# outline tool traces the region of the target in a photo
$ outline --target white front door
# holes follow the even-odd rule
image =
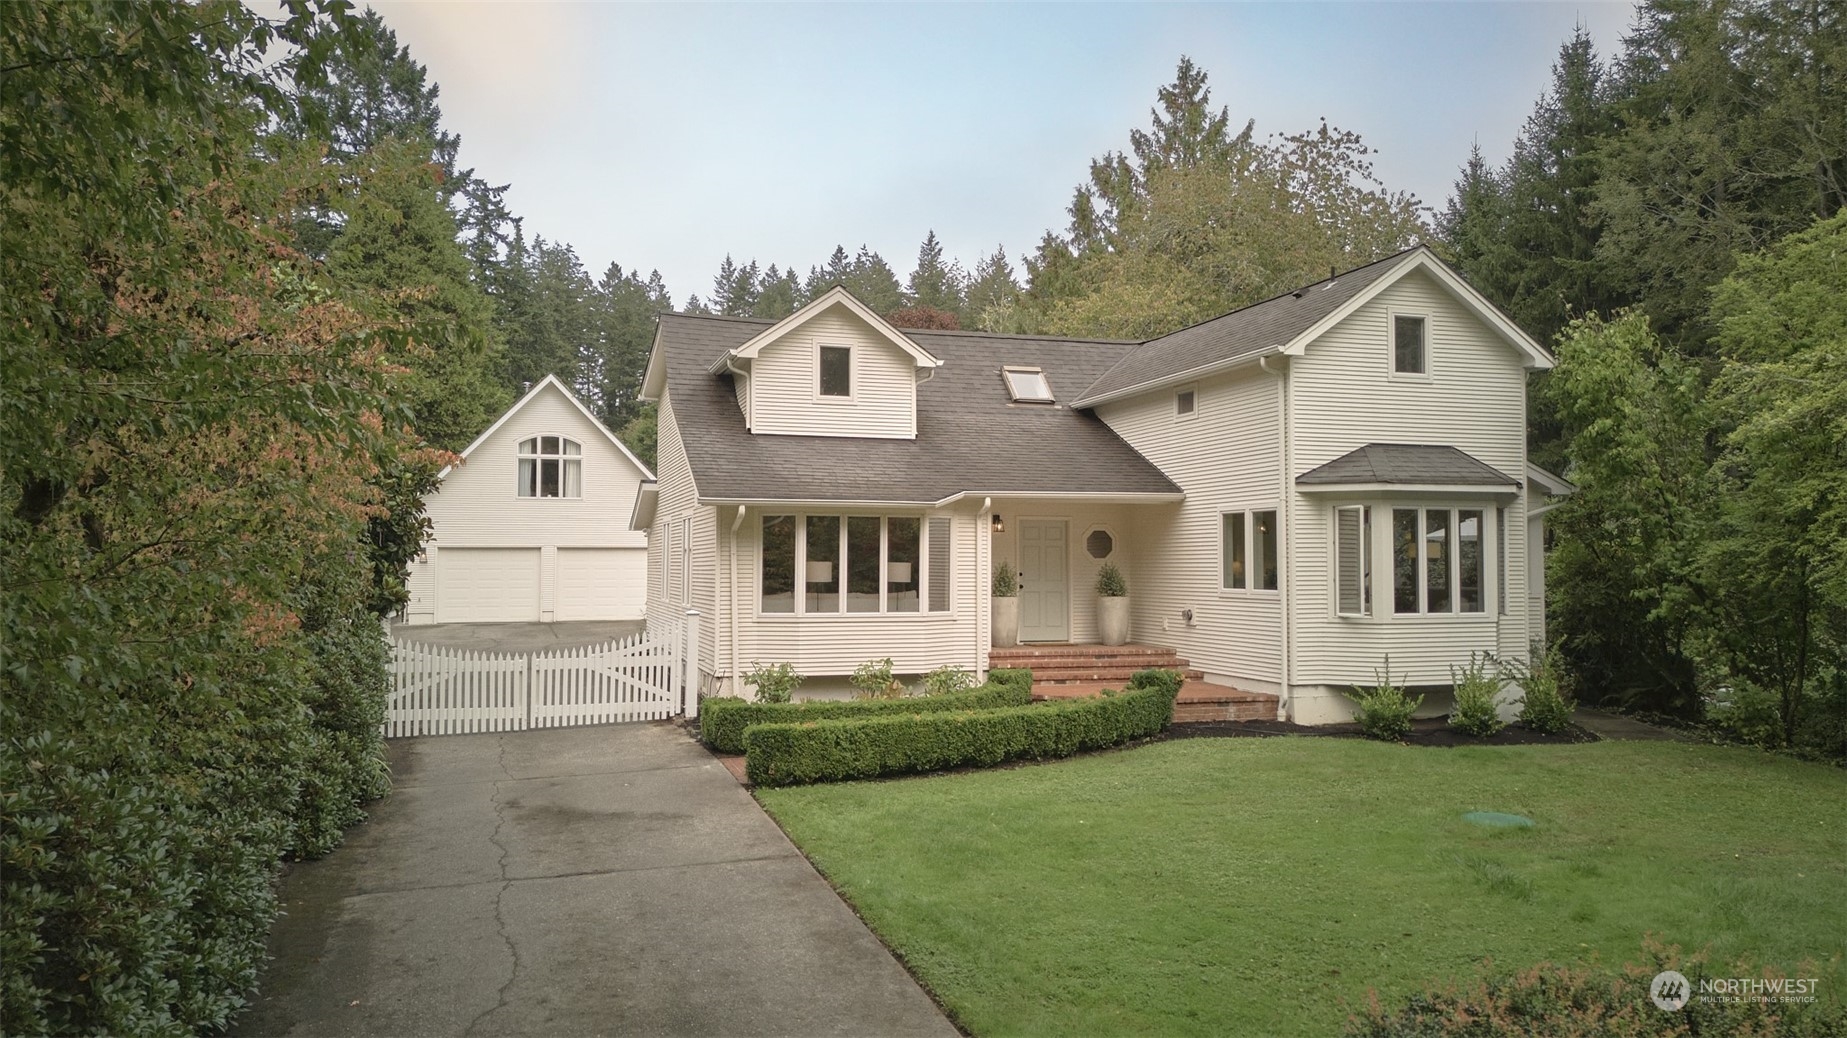
[[[1020,639],[1029,642],[1061,642],[1069,640],[1069,610],[1067,542],[1066,523],[1061,520],[1021,520],[1019,536],[1020,562]]]

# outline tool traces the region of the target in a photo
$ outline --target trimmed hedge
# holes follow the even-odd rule
[[[797,703],[767,703],[748,701],[735,697],[716,697],[700,703],[700,738],[716,752],[735,755],[745,753],[745,731],[751,726],[774,723],[800,723],[830,719],[862,718],[935,711],[978,710],[1025,705],[1031,701],[1031,671],[1023,669],[993,669],[986,684],[964,692],[891,700],[808,701]]]
[[[1134,676],[1127,691],[1090,699],[983,710],[936,711],[795,723],[757,724],[745,733],[747,775],[753,784],[771,786],[866,778],[971,765],[989,766],[1013,760],[1059,758],[1156,734],[1169,725],[1181,677],[1172,671],[1144,671]]]

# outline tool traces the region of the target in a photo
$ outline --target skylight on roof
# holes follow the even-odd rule
[[[1040,367],[1013,367],[1003,367],[1003,376],[1013,402],[1048,403],[1055,402],[1049,383]]]

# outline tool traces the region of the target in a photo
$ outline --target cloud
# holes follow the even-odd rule
[[[498,147],[514,147],[547,134],[557,120],[571,116],[574,98],[586,88],[586,75],[592,64],[587,48],[595,33],[591,5],[509,2],[385,2],[373,5],[414,59],[428,67],[430,78],[440,85],[445,124],[465,135],[492,137]]]

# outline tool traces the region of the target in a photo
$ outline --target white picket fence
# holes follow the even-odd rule
[[[538,652],[499,653],[392,640],[393,682],[384,729],[385,737],[483,733],[658,719],[697,712],[697,611],[689,611],[680,624],[650,623],[649,629],[624,640]]]

